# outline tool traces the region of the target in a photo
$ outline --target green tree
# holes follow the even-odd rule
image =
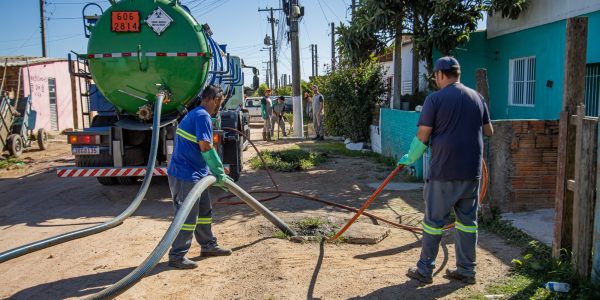
[[[275,88],[273,91],[273,95],[282,96],[291,96],[292,94],[292,87],[290,86],[280,86],[282,87]]]
[[[343,65],[335,71],[330,73],[326,76],[321,76],[315,79],[313,83],[319,85],[319,89],[325,99],[325,114],[324,123],[326,133],[330,135],[337,135],[346,137],[356,141],[368,141],[370,138],[369,127],[372,123],[373,115],[377,101],[385,92],[382,70],[380,65],[374,62],[368,61],[357,66]]]

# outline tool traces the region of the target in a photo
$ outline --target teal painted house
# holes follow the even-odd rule
[[[490,110],[492,119],[536,119],[553,120],[558,119],[562,104],[566,31],[566,19],[575,16],[588,16],[588,22],[586,84],[586,113],[591,116],[600,116],[600,0],[531,0],[528,9],[522,13],[517,20],[503,19],[497,15],[488,18],[487,29],[472,34],[469,42],[455,50],[453,54],[461,63],[462,71],[461,81],[468,86],[475,88],[475,70],[479,68],[487,68],[490,90]]]

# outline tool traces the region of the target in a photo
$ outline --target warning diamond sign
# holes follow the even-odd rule
[[[153,29],[153,31],[159,35],[173,22],[173,19],[168,15],[159,7],[153,11],[151,15],[149,15],[145,22]]]

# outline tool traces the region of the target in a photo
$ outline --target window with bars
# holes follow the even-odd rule
[[[600,117],[600,63],[596,63],[594,64],[589,64],[586,66],[585,87],[585,98],[586,114],[587,116]]]
[[[535,92],[536,58],[532,56],[533,57],[528,57],[513,59],[509,60],[509,104],[515,106],[535,106]]]

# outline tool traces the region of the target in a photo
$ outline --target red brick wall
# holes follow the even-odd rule
[[[490,140],[490,162],[491,182],[489,200],[491,205],[499,208],[504,212],[509,212],[532,210],[543,208],[552,208],[554,204],[556,178],[558,135],[558,121],[530,120],[521,120],[517,121],[497,121],[493,123],[498,132]]]

